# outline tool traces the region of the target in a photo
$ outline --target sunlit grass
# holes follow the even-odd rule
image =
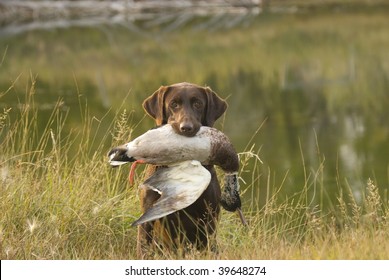
[[[130,34],[122,27],[78,28],[30,32],[11,38],[1,38],[0,45],[0,255],[1,259],[135,259],[136,230],[129,225],[140,215],[137,189],[128,185],[126,167],[112,170],[106,163],[107,149],[130,139],[135,129],[144,131],[137,122],[144,114],[139,108],[141,101],[161,85],[184,81],[209,85],[231,103],[222,126],[239,141],[244,211],[250,227],[243,228],[236,214],[223,211],[217,236],[218,254],[212,251],[179,253],[159,252],[154,258],[265,259],[389,259],[388,198],[384,179],[379,184],[358,173],[364,183],[360,192],[351,187],[341,169],[330,162],[328,158],[337,152],[317,144],[315,161],[302,140],[296,145],[295,159],[287,168],[270,163],[275,157],[289,153],[282,143],[287,142],[287,125],[298,122],[312,110],[320,110],[321,105],[303,103],[319,97],[324,99],[328,116],[334,118],[352,110],[365,117],[367,130],[381,122],[380,132],[365,141],[365,153],[385,157],[380,148],[387,144],[386,122],[388,98],[389,44],[387,12],[381,11],[334,14],[330,12],[292,15],[262,15],[248,26],[225,31],[200,31],[187,27],[177,33]],[[283,132],[270,137],[271,144],[247,139],[240,130],[250,131],[248,119],[254,127],[266,119]],[[340,80],[349,74],[352,59],[355,70],[354,81],[342,85],[314,87],[315,82]],[[305,89],[290,93],[306,98],[285,100],[287,83],[302,82]],[[277,103],[289,105],[290,113],[286,118],[281,111],[272,110]],[[279,147],[279,153],[270,155],[275,149],[265,150],[270,144]],[[336,180],[329,176],[336,172]],[[143,179],[140,173],[136,183]],[[295,179],[297,173],[303,180]]]
[[[35,81],[33,76],[26,91],[24,106],[17,109],[15,118],[11,120],[7,110],[0,113],[1,126],[0,167],[1,196],[0,205],[0,259],[136,259],[136,229],[129,225],[140,215],[139,203],[136,188],[128,186],[126,168],[111,169],[106,162],[107,147],[126,141],[131,137],[133,122],[130,114],[120,109],[112,116],[105,138],[94,139],[102,121],[90,116],[86,104],[79,104],[83,112],[82,131],[76,130],[69,134],[62,134],[62,128],[67,121],[67,114],[60,109],[60,101],[54,109],[43,132],[37,130],[38,111],[34,104]],[[218,245],[217,254],[210,248],[204,252],[192,250],[185,253],[161,252],[155,254],[154,258],[220,259],[389,259],[389,214],[387,198],[381,197],[374,182],[367,180],[361,203],[356,201],[349,187],[337,185],[338,201],[329,210],[323,211],[320,204],[325,186],[322,180],[323,164],[316,170],[304,170],[306,180],[298,192],[288,198],[280,195],[284,183],[274,184],[270,171],[264,188],[258,179],[261,175],[259,152],[252,147],[240,154],[241,173],[252,173],[252,180],[240,183],[245,186],[243,207],[249,226],[243,227],[235,213],[222,212],[216,241]],[[98,141],[97,149],[90,150],[93,141]],[[266,199],[263,207],[257,202],[261,199]],[[265,189],[265,193],[259,193],[260,189]],[[141,180],[141,174],[136,183]]]

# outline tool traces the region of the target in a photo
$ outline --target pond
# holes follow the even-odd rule
[[[387,200],[389,187],[389,33],[388,10],[378,9],[365,11],[329,11],[309,13],[263,13],[236,20],[236,24],[227,25],[235,18],[217,18],[213,17],[194,19],[180,26],[155,21],[139,23],[130,28],[121,24],[107,24],[31,30],[13,34],[3,34],[0,40],[0,110],[15,108],[13,114],[22,106],[31,81],[35,81],[35,103],[39,109],[39,125],[43,130],[57,101],[61,99],[61,110],[68,113],[65,132],[79,128],[85,113],[83,105],[87,104],[88,113],[101,123],[98,138],[105,135],[116,110],[131,112],[131,120],[135,125],[134,136],[154,125],[141,108],[142,101],[161,86],[184,81],[209,86],[229,103],[227,113],[217,124],[231,139],[242,158],[241,186],[247,200],[262,207],[268,195],[276,192],[281,198],[290,197],[308,187],[312,204],[325,208],[331,207],[342,190],[351,190],[357,202],[362,199],[369,178],[379,187],[382,197]]]

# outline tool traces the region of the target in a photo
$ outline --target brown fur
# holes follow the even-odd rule
[[[214,234],[220,210],[219,204],[221,195],[220,186],[213,166],[205,166],[211,173],[212,178],[208,187],[196,202],[184,209],[171,214],[164,218],[151,222],[146,223],[138,227],[138,242],[137,249],[138,257],[142,258],[147,257],[147,250],[153,245],[171,248],[176,248],[183,244],[191,244],[198,249],[207,247],[210,235]],[[143,106],[145,110],[155,121],[158,126],[169,122],[177,133],[189,137],[194,136],[201,126],[213,126],[214,122],[224,113],[227,108],[227,103],[208,87],[203,87],[187,83],[181,83],[168,86],[162,86],[143,102]],[[140,194],[141,206],[144,213],[160,196],[155,192],[148,190],[142,190]],[[149,169],[150,174],[155,171],[155,168],[164,168],[162,167],[153,167]]]

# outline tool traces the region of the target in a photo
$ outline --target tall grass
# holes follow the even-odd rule
[[[34,102],[34,79],[26,96],[26,100],[17,113],[15,120],[6,121],[2,131],[1,156],[1,229],[1,258],[36,259],[120,258],[132,258],[134,239],[135,229],[130,228],[131,214],[138,211],[135,207],[136,191],[132,190],[126,191],[124,178],[121,172],[111,170],[106,163],[106,149],[104,144],[112,138],[108,132],[103,139],[94,139],[101,121],[87,115],[87,105],[83,106],[83,125],[81,131],[73,131],[64,136],[62,129],[67,120],[67,113],[62,111],[59,101],[52,113],[43,132],[37,130],[37,121],[40,116]],[[119,141],[118,137],[124,137],[130,136],[119,129],[124,130],[123,123],[127,115],[123,114],[117,123],[111,123],[116,129],[115,140]],[[101,141],[92,152],[91,147],[96,147],[94,141]],[[4,113],[2,119],[7,117]]]
[[[126,141],[130,138],[134,123],[130,113],[120,109],[115,113],[104,115],[109,123],[108,129],[100,125],[105,121],[89,115],[87,105],[80,101],[82,129],[65,134],[63,128],[67,121],[68,112],[61,107],[61,100],[55,106],[43,132],[38,129],[37,121],[40,115],[34,103],[35,87],[35,77],[31,77],[31,81],[27,88],[24,101],[18,108],[4,109],[0,114],[0,180],[1,184],[0,217],[0,259],[131,259],[136,257],[136,229],[129,225],[139,214],[139,203],[136,189],[127,185],[127,169],[111,169],[106,162],[107,147]],[[362,203],[357,203],[350,189],[338,183],[338,203],[324,213],[320,204],[325,193],[325,184],[321,177],[324,167],[324,160],[317,170],[304,170],[306,180],[300,191],[289,197],[280,196],[283,184],[275,185],[270,170],[265,188],[260,188],[261,164],[258,151],[248,146],[240,155],[242,173],[252,173],[251,182],[244,182],[244,211],[249,223],[248,227],[241,226],[235,213],[222,212],[217,236],[218,252],[207,250],[203,252],[192,250],[185,254],[166,252],[155,254],[154,258],[222,259],[389,259],[389,214],[387,198],[381,198],[373,181],[367,181]],[[97,132],[102,129],[107,130],[103,139],[96,139]],[[256,202],[265,198],[265,206],[260,208]],[[259,189],[267,189],[264,194]]]

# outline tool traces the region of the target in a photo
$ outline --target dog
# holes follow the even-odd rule
[[[151,246],[176,249],[183,245],[189,245],[201,250],[208,247],[210,237],[214,235],[220,211],[221,189],[213,165],[205,166],[211,174],[211,180],[208,186],[199,198],[192,204],[186,208],[155,221],[146,223],[138,226],[137,249],[138,258],[145,258]],[[143,107],[147,114],[155,120],[156,125],[171,124],[176,133],[189,137],[195,136],[202,125],[212,127],[217,119],[221,117],[227,108],[227,103],[208,87],[204,87],[185,82],[166,86],[162,86],[143,102]],[[159,199],[159,194],[151,190],[143,189],[139,192],[142,211],[146,211]],[[157,169],[162,167],[151,166],[147,171],[149,176]]]

